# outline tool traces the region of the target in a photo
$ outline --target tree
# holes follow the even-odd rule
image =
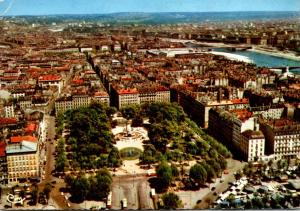
[[[88,180],[85,176],[80,176],[73,180],[73,181],[70,188],[70,192],[73,198],[77,201],[81,201],[85,200],[89,192],[90,188],[90,184]]]
[[[56,171],[63,172],[67,162],[67,159],[65,149],[65,141],[62,137],[61,139],[59,139],[57,146],[57,156],[55,164]]]
[[[124,118],[128,120],[131,119],[133,119],[140,111],[140,106],[138,105],[129,105],[125,107],[124,107],[120,110]]]
[[[96,175],[95,177],[91,177],[89,178],[90,186],[89,194],[93,199],[100,200],[106,197],[108,197],[107,196],[111,189],[112,178],[110,172],[105,169],[100,169]]]
[[[216,171],[215,173],[214,168],[207,163],[205,162],[202,163],[202,164],[205,169],[205,170],[207,173],[207,181],[212,181],[212,178],[213,180],[216,176]]]
[[[118,149],[115,147],[113,147],[110,152],[108,156],[108,165],[112,167],[119,167],[121,163],[120,162],[120,157]]]
[[[181,204],[181,199],[180,201],[179,196],[174,193],[167,193],[162,196],[163,204],[163,209],[174,209],[179,208]]]
[[[193,155],[197,155],[199,151],[199,149],[197,145],[195,145],[197,144],[193,142],[189,142],[186,147],[186,152],[192,154]]]
[[[135,116],[132,120],[132,127],[139,127],[143,126],[143,117],[142,116],[138,114],[138,115]]]
[[[155,156],[157,152],[155,148],[152,144],[147,144],[145,145],[144,146],[144,150],[141,155],[140,158],[141,163],[143,164],[147,164],[149,165],[155,163],[157,160]]]
[[[156,170],[157,176],[163,186],[164,184],[166,188],[167,187],[171,184],[171,183],[173,179],[172,169],[171,168],[168,164],[167,162],[163,161],[159,164],[159,165]]]
[[[221,167],[219,163],[214,159],[209,159],[211,160],[207,160],[206,163],[210,165],[214,170],[217,176],[218,176],[221,171]]]
[[[200,164],[196,164],[190,168],[189,177],[190,175],[190,178],[195,182],[199,184],[197,185],[204,185],[207,180],[207,173],[204,167]]]
[[[171,169],[173,178],[177,178],[179,175],[179,171],[177,167],[175,166],[177,165],[171,164]]]

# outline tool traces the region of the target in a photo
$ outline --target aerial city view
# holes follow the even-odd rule
[[[136,0],[0,0],[0,204],[0,209],[38,209],[53,210],[76,209],[96,210],[159,209],[287,209],[300,208],[300,0]]]

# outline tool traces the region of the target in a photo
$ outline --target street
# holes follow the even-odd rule
[[[121,209],[121,200],[125,198],[127,199],[128,205],[127,209],[154,209],[153,201],[151,197],[150,196],[150,191],[151,189],[148,182],[148,178],[143,176],[121,176],[117,177],[114,177],[113,181],[112,190],[112,209]]]
[[[215,191],[212,191],[208,190],[208,193],[201,198],[201,203],[197,204],[195,208],[198,209],[206,209],[210,208],[211,203],[212,203],[217,199],[219,194],[226,190],[228,188],[229,184],[227,183],[232,182],[235,180],[234,173],[235,172],[243,168],[246,163],[241,163],[241,162],[236,160],[230,159],[228,163],[228,168],[229,173],[226,175],[223,174],[222,179],[224,180],[221,183],[219,178],[214,184],[210,185],[210,187],[214,187],[216,188]],[[218,193],[217,194],[217,195],[214,195],[214,192]]]

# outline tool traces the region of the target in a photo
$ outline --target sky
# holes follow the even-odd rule
[[[39,15],[62,14],[98,14],[120,12],[207,12],[230,11],[300,11],[300,0],[0,0],[0,15]]]

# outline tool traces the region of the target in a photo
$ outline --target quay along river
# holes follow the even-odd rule
[[[253,63],[260,67],[282,67],[286,66],[295,67],[300,67],[300,61],[284,58],[266,54],[253,51],[245,50],[247,51],[237,51],[233,52],[228,50],[224,48],[213,48],[211,53],[213,53],[219,55],[223,55],[229,58],[230,59],[234,59],[242,61],[249,62]],[[291,70],[289,71],[293,73],[296,75],[300,75],[300,68]]]

